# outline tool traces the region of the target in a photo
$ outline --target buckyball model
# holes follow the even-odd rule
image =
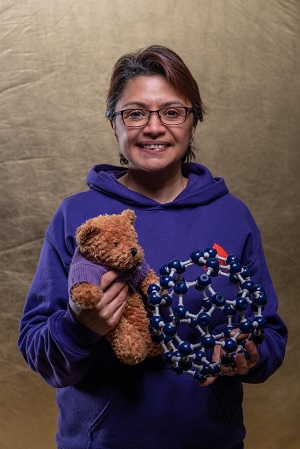
[[[184,262],[176,259],[161,267],[159,283],[150,285],[148,292],[149,309],[152,315],[150,321],[150,330],[154,341],[162,346],[164,352],[163,357],[164,361],[172,366],[172,370],[177,374],[188,373],[192,374],[195,380],[200,382],[211,376],[219,373],[221,365],[235,367],[235,354],[242,353],[247,357],[248,355],[244,347],[247,340],[252,340],[256,345],[263,341],[266,322],[263,312],[267,299],[263,286],[251,281],[249,268],[242,266],[238,257],[233,255],[221,257],[215,248],[209,248],[202,252],[197,250],[192,253],[190,259]],[[219,276],[223,277],[238,288],[235,298],[228,299],[220,292],[213,290],[213,279]],[[221,333],[214,335],[210,333],[209,328],[214,314],[219,308],[228,320]],[[188,310],[187,299],[184,304],[185,296],[191,288],[195,288],[199,293],[199,313],[192,313]],[[184,279],[182,275],[188,267],[195,264],[201,271],[194,281],[189,282]],[[195,342],[186,341],[180,337],[180,331],[184,331],[188,335],[186,326],[199,332],[199,341]],[[223,353],[219,361],[215,362],[211,360],[212,351],[215,345],[222,345]],[[234,327],[232,319],[238,317],[238,327]]]

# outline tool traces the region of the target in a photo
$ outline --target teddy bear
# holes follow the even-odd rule
[[[99,285],[102,275],[109,270],[119,271],[120,275],[118,280],[127,282],[129,287],[127,295],[125,309],[117,326],[105,336],[110,343],[117,358],[126,364],[133,365],[140,363],[147,357],[152,357],[162,354],[162,348],[152,341],[149,329],[149,320],[142,297],[146,297],[149,285],[159,281],[155,273],[146,262],[143,249],[138,243],[138,238],[134,225],[137,216],[133,210],[127,209],[120,214],[100,215],[90,219],[77,228],[75,238],[76,236],[77,247],[70,268],[68,283],[70,298],[79,308],[94,308],[101,300],[103,293]]]

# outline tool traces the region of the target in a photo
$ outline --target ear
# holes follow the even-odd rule
[[[124,217],[133,225],[136,219],[136,215],[134,211],[130,209],[128,209],[124,210],[121,214],[122,217]]]
[[[110,124],[112,129],[114,133],[115,139],[116,137],[117,142],[119,142],[118,136],[116,130],[116,124],[114,119],[110,119]]]
[[[76,235],[76,241],[79,246],[85,245],[87,241],[92,238],[96,235],[100,233],[100,231],[99,227],[94,226],[90,225],[92,220],[88,220],[88,221],[79,227],[77,228]]]
[[[190,144],[192,144],[194,140],[196,132],[197,124],[198,123],[193,123],[193,125],[191,131]]]

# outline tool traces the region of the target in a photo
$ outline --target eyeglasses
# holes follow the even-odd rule
[[[113,113],[112,118],[116,117],[117,115],[121,115],[124,125],[128,127],[142,127],[146,125],[149,121],[152,113],[156,113],[158,116],[162,124],[169,126],[172,125],[178,125],[183,124],[186,120],[188,112],[193,112],[193,109],[186,107],[169,107],[153,111],[144,109],[128,109],[120,111]]]

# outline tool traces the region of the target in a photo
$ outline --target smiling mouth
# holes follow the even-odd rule
[[[155,150],[167,148],[168,145],[162,144],[152,144],[148,145],[140,145],[141,147],[146,149]]]

